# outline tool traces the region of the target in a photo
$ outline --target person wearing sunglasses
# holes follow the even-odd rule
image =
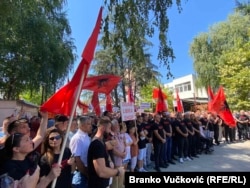
[[[44,141],[42,144],[42,151],[41,158],[39,162],[40,170],[40,176],[47,176],[50,172],[53,167],[53,165],[57,163],[61,152],[64,152],[61,164],[62,168],[60,176],[57,179],[55,187],[58,188],[64,187],[65,188],[70,188],[71,186],[71,179],[72,181],[71,174],[71,165],[74,161],[73,162],[73,158],[71,158],[72,155],[70,150],[67,146],[63,151],[61,150],[63,142],[63,137],[58,129],[55,129],[48,131]],[[46,187],[51,187],[51,183],[50,185]]]
[[[35,172],[37,168],[38,158],[35,158],[34,155],[28,155],[33,152],[34,146],[33,148],[34,143],[33,142],[27,134],[15,133],[8,137],[5,143],[5,154],[6,160],[4,164],[5,173],[6,173],[12,178],[15,180],[20,180],[28,173],[31,175]],[[36,187],[38,188],[45,187],[56,178],[60,175],[61,171],[61,165],[55,164],[48,175],[40,177],[39,182]]]

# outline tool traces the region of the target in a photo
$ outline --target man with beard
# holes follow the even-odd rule
[[[105,188],[109,186],[110,178],[116,176],[124,176],[124,172],[125,172],[123,167],[119,167],[118,169],[114,169],[114,165],[110,159],[110,158],[107,151],[104,139],[111,133],[111,123],[110,119],[103,117],[99,119],[97,126],[97,131],[91,142],[89,147],[88,152],[87,160],[89,177],[88,182],[88,187],[91,188]]]

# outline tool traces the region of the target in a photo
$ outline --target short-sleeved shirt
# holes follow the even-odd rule
[[[140,132],[144,131],[144,126],[143,128],[142,124],[137,124],[137,129],[139,137],[138,145],[139,149],[143,149],[146,148],[146,145],[148,141],[147,141],[146,137],[142,137],[140,136]]]
[[[81,160],[84,164],[86,168],[87,166],[87,153],[89,145],[90,145],[91,139],[88,134],[79,129],[78,130],[72,138],[71,138],[69,147],[71,151],[72,154],[76,157],[80,157]]]
[[[91,188],[105,188],[109,186],[109,182],[110,178],[102,178],[98,176],[96,172],[94,167],[93,160],[99,159],[100,158],[104,158],[105,160],[106,166],[109,167],[108,153],[107,152],[105,144],[101,141],[97,139],[91,142],[88,151],[88,159],[87,157],[88,165],[88,172],[90,175],[88,179],[88,187]]]
[[[173,123],[175,128],[175,130],[178,126],[179,128],[182,132],[182,133],[186,134],[187,133],[187,129],[185,124],[184,121],[180,120],[182,121],[180,121],[176,119]],[[176,131],[176,136],[181,137],[183,137],[181,134]]]
[[[244,121],[249,120],[249,117],[246,115],[241,115],[237,118],[241,121]],[[237,124],[239,128],[243,128],[247,127],[248,123],[243,123],[237,122]]]
[[[171,132],[172,124],[171,126],[172,121],[170,119],[166,118],[167,119],[162,118],[161,120],[161,124],[162,124],[164,129],[167,133],[171,133]]]
[[[152,128],[153,132],[156,130],[157,130],[159,134],[163,139],[164,137],[164,129],[162,124],[161,123],[157,123],[155,122],[152,126]],[[154,132],[153,134],[153,143],[162,143],[161,140],[160,140],[154,135]]]
[[[148,134],[147,136],[148,138],[152,138],[152,132],[153,134],[152,129],[152,123],[146,122],[144,122],[141,124],[144,130],[147,130]]]
[[[193,125],[190,119],[184,119],[184,121],[188,130],[192,132],[193,132],[194,128],[193,130]]]

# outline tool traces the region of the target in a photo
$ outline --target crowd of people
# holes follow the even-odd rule
[[[224,140],[227,144],[250,139],[250,113],[242,110],[239,113],[234,111],[234,116],[237,123],[237,127],[230,127],[216,114],[205,112],[161,112],[153,114],[145,112],[141,113],[136,113],[136,119],[129,121],[122,121],[120,113],[103,112],[102,117],[97,117],[93,114],[82,115],[74,117],[69,125],[69,117],[62,115],[57,115],[53,118],[49,120],[47,112],[39,112],[39,115],[29,119],[26,117],[6,117],[3,122],[0,143],[0,173],[1,187],[16,187],[43,188],[52,187],[53,183],[56,188],[66,187],[67,188],[120,188],[124,187],[125,176],[125,172],[139,172],[158,171],[156,172],[166,171],[169,165],[181,164],[187,161],[192,161],[204,154],[212,153],[214,148]],[[58,161],[62,153],[62,159],[59,165]],[[68,134],[67,132],[68,126],[70,126]],[[67,144],[63,149],[63,143]]]

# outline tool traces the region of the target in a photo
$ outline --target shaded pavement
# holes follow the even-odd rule
[[[176,165],[169,164],[168,168],[161,168],[162,172],[193,172],[197,171],[202,172],[250,172],[250,140],[247,141],[232,143],[230,144],[222,143],[218,146],[214,146],[214,152],[210,154],[203,154],[199,155],[199,158],[194,158],[194,160],[190,161],[184,161],[184,163],[180,163],[176,160]],[[148,170],[154,172],[155,171],[153,168],[152,170]]]

